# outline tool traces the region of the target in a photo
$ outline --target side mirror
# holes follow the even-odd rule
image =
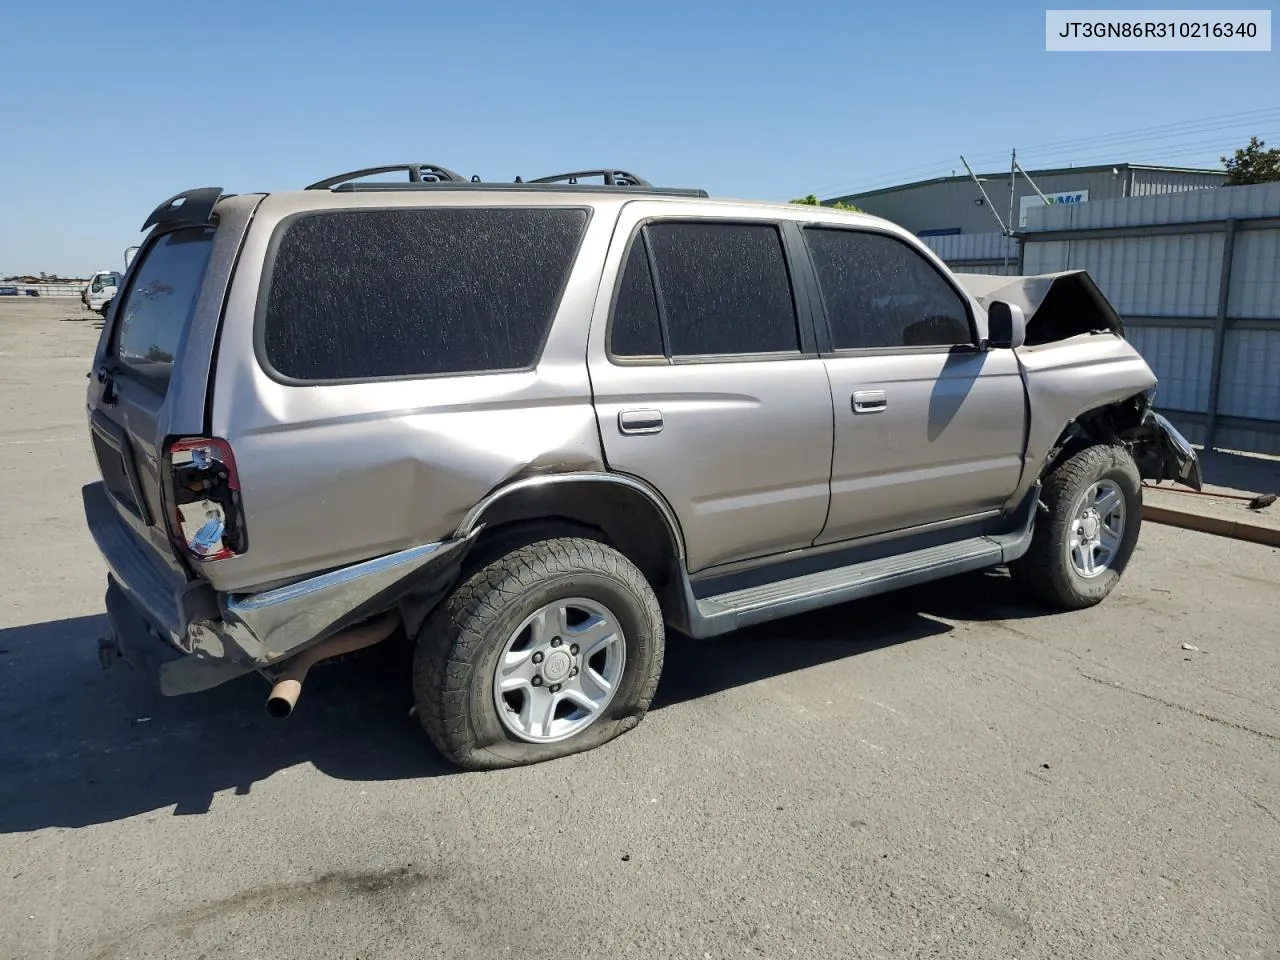
[[[1015,349],[1025,344],[1026,334],[1026,321],[1022,310],[1019,306],[1001,301],[993,301],[988,308],[988,347],[995,348]]]

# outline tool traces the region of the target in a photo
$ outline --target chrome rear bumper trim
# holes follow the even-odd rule
[[[438,562],[442,563],[470,540],[464,539],[425,544],[325,573],[296,583],[255,594],[232,595],[224,599],[222,630],[254,661],[265,664],[275,662],[346,625],[353,613],[376,601],[379,596],[408,578]]]

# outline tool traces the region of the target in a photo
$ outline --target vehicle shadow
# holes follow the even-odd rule
[[[652,707],[657,710],[733,688],[951,631],[950,625],[921,613],[915,597],[909,601],[900,593],[835,606],[711,638],[700,640],[669,634],[662,679]]]
[[[58,320],[62,323],[91,323],[94,330],[101,330],[104,325],[104,321],[102,317],[95,313],[86,313],[85,315],[72,317],[63,317]]]
[[[949,427],[980,377],[988,356],[984,353],[953,352],[949,354],[930,394],[927,429],[927,436],[930,442],[936,442]]]
[[[97,658],[96,639],[107,632],[105,617],[94,615],[0,630],[0,834],[105,823],[158,810],[184,816],[208,812],[215,794],[229,790],[243,796],[271,775],[306,761],[328,776],[356,782],[427,778],[457,772],[431,746],[411,712],[408,644],[388,643],[342,663],[321,665],[313,671],[295,715],[286,723],[264,716],[265,682],[253,675],[203,693],[177,698],[162,698],[152,680],[119,663],[104,671]],[[1036,615],[1044,612],[1018,604],[1002,577],[979,574],[878,598],[843,605],[708,640],[670,636],[663,679],[652,709],[658,710],[751,683],[951,631],[945,620]]]
[[[654,709],[787,673],[924,638],[941,636],[953,631],[949,621],[988,622],[1046,617],[1057,612],[1023,598],[1003,567],[958,576],[864,600],[850,602],[706,640],[669,639],[662,683],[655,699]]]

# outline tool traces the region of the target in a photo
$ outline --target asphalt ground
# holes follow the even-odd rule
[[[82,389],[97,331],[77,301],[0,302],[0,890],[0,958],[220,958],[599,957],[1280,958],[1280,550],[1148,523],[1122,586],[1099,608],[1059,615],[1023,603],[1001,573],[975,574],[705,642],[672,637],[657,704],[637,730],[589,754],[521,770],[459,775],[440,760],[411,717],[404,651],[390,646],[314,672],[294,717],[282,723],[264,717],[265,684],[254,676],[190,698],[165,699],[128,667],[100,668],[104,570],[80,517],[79,487],[96,477],[85,429]]]

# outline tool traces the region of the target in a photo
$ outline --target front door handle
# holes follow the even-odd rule
[[[664,421],[661,411],[654,409],[621,410],[618,415],[619,431],[624,434],[637,435],[658,433],[662,430]]]
[[[852,409],[855,414],[866,413],[876,413],[884,411],[887,407],[887,396],[884,390],[864,390],[855,392],[852,397]]]

